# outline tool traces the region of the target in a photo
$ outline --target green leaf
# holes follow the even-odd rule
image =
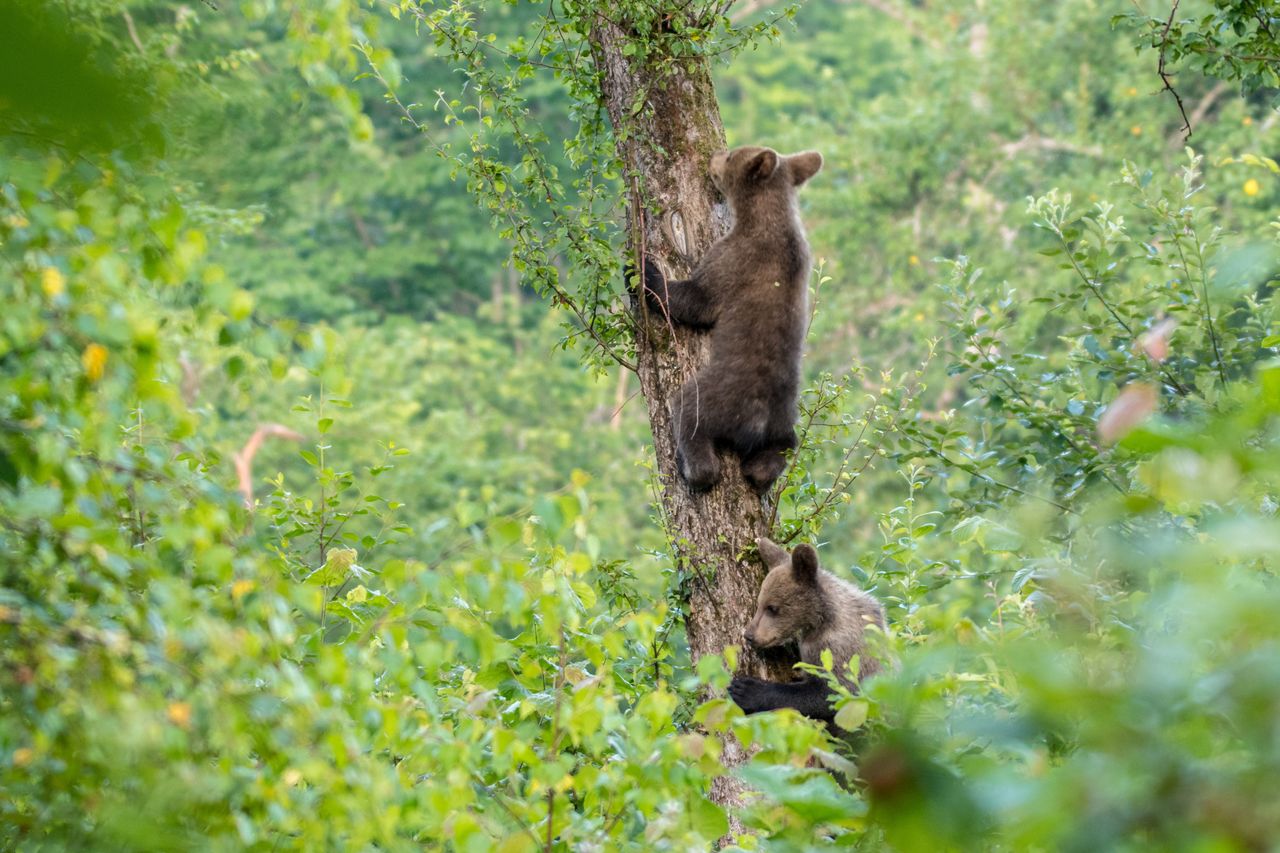
[[[777,766],[755,760],[737,770],[734,774],[750,785],[789,809],[798,817],[811,824],[818,824],[830,821],[843,821],[866,814],[867,808],[865,802],[842,790],[825,771],[815,769]]]
[[[862,726],[867,721],[869,710],[869,703],[864,699],[854,699],[845,702],[838,710],[834,719],[836,725],[847,731],[854,731]]]
[[[694,828],[700,836],[709,840],[718,839],[729,831],[729,821],[723,809],[706,797],[696,797],[690,799],[691,819]]]
[[[306,582],[311,585],[334,586],[341,584],[356,565],[357,551],[353,548],[336,548],[329,551],[324,565],[313,572],[307,577]]]

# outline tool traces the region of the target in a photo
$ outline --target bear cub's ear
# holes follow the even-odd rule
[[[771,569],[775,567],[786,563],[788,559],[788,554],[784,549],[769,539],[764,537],[760,537],[756,541],[762,559],[767,567]]]
[[[823,165],[822,155],[816,151],[806,151],[786,158],[792,173],[794,186],[799,186],[803,184],[820,171]]]
[[[793,576],[796,581],[809,584],[816,583],[818,567],[818,558],[815,550],[810,544],[800,544],[792,551],[791,562]]]
[[[750,178],[760,181],[766,180],[773,175],[779,163],[779,155],[771,149],[764,149],[752,159],[745,169],[746,173]]]

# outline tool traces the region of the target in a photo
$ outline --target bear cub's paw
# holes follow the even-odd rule
[[[646,258],[643,270],[643,287],[651,301],[665,292],[667,279],[660,265],[651,258]],[[637,287],[635,286],[636,268],[634,261],[628,260],[624,266],[624,279],[627,292],[633,296],[637,294]]]
[[[644,284],[646,291],[660,297],[665,294],[667,278],[659,264],[654,260],[646,258],[644,269]]]
[[[728,691],[732,699],[745,713],[750,714],[772,709],[769,697],[772,687],[770,682],[750,676],[735,676],[728,687]]]

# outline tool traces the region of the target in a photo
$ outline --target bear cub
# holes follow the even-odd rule
[[[847,663],[856,655],[859,659],[859,682],[880,671],[880,662],[867,653],[865,631],[870,624],[885,630],[884,610],[876,599],[853,584],[820,569],[815,551],[809,544],[798,545],[791,554],[765,537],[757,540],[763,560],[771,568],[762,585],[755,614],[745,629],[744,638],[756,648],[768,649],[796,642],[802,662],[820,667],[822,650],[832,651],[835,672],[850,690],[858,687],[847,676]],[[829,722],[835,717],[826,680],[807,674],[802,680],[786,683],[772,682],[748,676],[735,676],[728,689],[732,698],[747,714],[790,707],[809,717]]]
[[[678,391],[672,405],[679,471],[692,492],[713,488],[721,476],[718,448],[738,454],[746,480],[762,495],[785,469],[785,452],[796,446],[795,423],[803,341],[807,330],[807,283],[811,266],[809,249],[798,211],[797,189],[820,170],[824,161],[816,150],[783,157],[770,148],[748,146],[712,155],[711,179],[727,200],[734,216],[732,231],[714,244],[687,280],[668,281],[656,265],[646,264],[643,273],[644,294],[652,311],[676,324],[710,330],[710,361]]]

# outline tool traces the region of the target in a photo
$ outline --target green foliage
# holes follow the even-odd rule
[[[559,844],[706,845],[728,828],[723,813],[699,795],[719,769],[717,740],[675,728],[669,652],[654,638],[664,619],[614,571],[611,599],[599,602],[584,491],[539,500],[534,517],[493,525],[485,548],[429,566],[386,556],[400,534],[395,504],[370,493],[371,484],[392,469],[385,461],[361,475],[332,466],[325,441],[355,412],[325,394],[297,407],[320,441],[302,454],[314,498],[288,491],[279,477],[258,523],[218,481],[213,452],[178,393],[177,345],[215,336],[231,347],[246,316],[233,292],[226,311],[175,309],[171,291],[192,276],[216,289],[219,271],[200,262],[199,239],[164,192],[146,199],[128,173],[70,169],[56,157],[14,154],[3,221],[15,275],[4,352],[21,369],[6,374],[4,524],[2,769],[5,847],[170,849],[200,844],[242,847],[399,847],[446,840],[456,849],[533,849],[546,837]],[[768,732],[718,701],[704,711],[769,743]]]
[[[1207,2],[1182,4],[1171,2],[1167,14],[1157,17],[1145,15],[1141,10],[1129,12],[1114,19],[1144,33],[1139,45],[1159,51],[1162,72],[1167,66],[1171,72],[1181,64],[1188,64],[1204,75],[1240,82],[1242,91],[1249,93],[1262,88],[1280,88],[1280,43],[1277,39],[1280,22],[1280,6],[1273,0],[1214,0]]]
[[[863,766],[872,799],[888,801],[883,830],[892,841],[938,821],[932,805],[911,797],[934,771],[949,774],[957,802],[969,802],[982,817],[982,833],[1012,846],[1113,847],[1129,844],[1163,848],[1199,843],[1245,850],[1273,832],[1275,816],[1256,798],[1254,786],[1274,779],[1276,764],[1266,741],[1271,722],[1257,726],[1277,687],[1271,660],[1278,637],[1262,616],[1274,603],[1274,571],[1267,543],[1274,535],[1274,508],[1257,497],[1275,482],[1270,457],[1275,399],[1266,391],[1274,366],[1261,367],[1256,384],[1242,383],[1216,413],[1191,424],[1143,429],[1126,439],[1140,478],[1157,488],[1094,503],[1088,525],[1060,544],[1049,544],[1037,567],[1016,577],[992,619],[953,626],[956,645],[929,638],[932,653],[909,655],[901,671],[878,680],[867,689],[883,745],[874,758],[899,771],[885,780]],[[1249,470],[1232,493],[1211,494],[1211,469],[1228,470]],[[1025,544],[1040,532],[1021,524]],[[965,847],[965,834],[951,840]]]
[[[1061,282],[1037,280],[1034,298],[1017,298],[1009,284],[986,286],[969,262],[958,262],[944,291],[956,318],[952,374],[966,377],[968,413],[904,426],[899,459],[925,465],[938,478],[932,484],[913,471],[908,501],[886,515],[887,549],[868,571],[899,612],[899,636],[919,649],[904,656],[902,669],[867,686],[874,742],[861,768],[877,824],[894,846],[923,847],[929,830],[965,847],[977,836],[1011,846],[1097,847],[1214,844],[1245,849],[1272,832],[1274,817],[1254,809],[1250,788],[1276,767],[1254,735],[1221,722],[1248,719],[1276,686],[1247,662],[1269,657],[1277,634],[1256,624],[1254,608],[1274,594],[1274,567],[1266,553],[1274,519],[1270,454],[1276,398],[1271,397],[1273,256],[1266,244],[1225,246],[1212,209],[1201,203],[1200,157],[1191,160],[1170,182],[1126,164],[1119,187],[1130,208],[1099,201],[1092,215],[1077,213],[1061,192],[1030,200],[1029,210],[1052,239],[1043,252],[1063,270]],[[1160,418],[1145,427],[1129,423],[1114,450],[1099,445],[1094,426],[1123,391],[1160,387]],[[1180,321],[1174,332],[1144,333],[1163,312]],[[927,790],[946,779],[946,803],[927,803]],[[941,507],[925,525],[917,502],[931,498]]]
[[[1139,58],[1091,2],[960,4],[940,15],[909,3],[811,5],[776,47],[776,20],[654,19],[652,5],[626,3],[640,52],[665,39],[689,56],[732,56],[719,81],[734,140],[823,149],[828,165],[805,199],[819,269],[799,449],[776,494],[778,535],[821,544],[824,566],[857,579],[888,605],[891,631],[875,642],[896,664],[851,695],[825,660],[843,740],[788,712],[745,718],[723,695],[735,653],[689,665],[680,634],[683,574],[667,565],[647,474],[643,408],[624,378],[595,375],[630,335],[606,280],[621,252],[615,212],[628,180],[597,102],[578,7],[440,5],[244,4],[237,9],[89,0],[47,6],[99,63],[112,127],[78,139],[59,116],[78,102],[9,97],[0,120],[0,847],[7,849],[706,849],[729,831],[729,816],[708,798],[730,732],[754,752],[733,774],[755,792],[738,814],[741,849],[1262,849],[1276,837],[1277,572],[1280,396],[1275,161],[1262,155],[1276,117],[1184,74],[1178,86],[1201,114],[1193,153]],[[1222,56],[1268,51],[1264,4],[1204,4],[1185,20],[1144,22],[1169,57],[1251,85],[1266,71]],[[533,293],[499,267],[510,253]]]

